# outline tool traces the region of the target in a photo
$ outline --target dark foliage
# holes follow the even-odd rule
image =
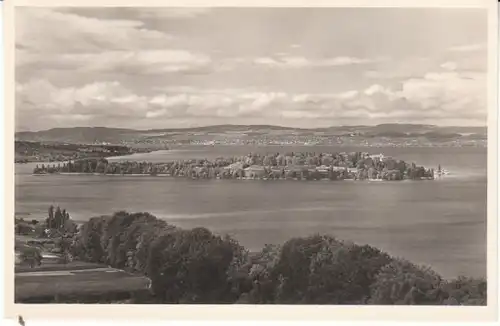
[[[290,239],[281,246],[267,245],[259,252],[250,253],[233,239],[216,235],[204,228],[185,230],[174,227],[147,213],[136,213],[118,212],[110,216],[94,217],[84,224],[71,247],[73,254],[83,260],[106,263],[112,266],[147,276],[151,281],[151,295],[134,299],[134,303],[182,303],[186,304],[229,303],[252,304],[397,304],[436,305],[441,304],[486,305],[486,281],[462,277],[447,282],[431,269],[417,266],[407,261],[394,258],[374,247],[340,241],[330,236],[318,235]]]

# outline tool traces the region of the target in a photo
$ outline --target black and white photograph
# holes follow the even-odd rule
[[[17,6],[13,7],[15,71],[14,99],[14,195],[12,232],[15,243],[14,299],[16,304],[108,304],[247,305],[486,306],[490,304],[489,246],[489,200],[488,159],[490,100],[488,8],[390,7],[152,7],[130,6]]]

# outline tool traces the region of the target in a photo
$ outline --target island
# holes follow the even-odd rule
[[[180,160],[161,163],[127,161],[117,162],[110,162],[104,158],[92,158],[68,161],[63,163],[37,165],[32,173],[36,175],[57,174],[87,174],[110,175],[142,175],[180,177],[195,179],[233,179],[288,180],[382,180],[390,181],[407,180],[432,180],[441,173],[427,168],[382,154],[372,154],[364,152],[317,153],[311,152],[289,152],[287,153],[259,154],[251,153],[245,156],[225,158],[221,157],[213,160],[203,159],[194,159]]]

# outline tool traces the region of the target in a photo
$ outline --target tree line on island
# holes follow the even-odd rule
[[[135,274],[144,275],[151,280],[151,293],[146,297],[136,297],[132,303],[231,304],[361,304],[388,305],[486,305],[487,284],[485,279],[478,279],[462,276],[447,281],[429,267],[422,267],[400,258],[394,257],[374,247],[343,241],[328,235],[315,235],[293,238],[280,245],[266,245],[258,252],[250,252],[231,237],[217,235],[205,228],[183,229],[170,224],[148,213],[130,213],[123,211],[110,215],[94,217],[80,227],[68,241],[61,241],[65,251],[77,260],[104,264]]]
[[[118,175],[161,175],[199,179],[286,179],[319,180],[323,179],[336,180],[350,179],[359,180],[371,179],[386,180],[399,180],[410,179],[414,180],[429,179],[434,179],[434,170],[389,157],[360,152],[344,153],[305,153],[291,152],[282,154],[278,153],[265,155],[259,154],[249,154],[241,157],[219,158],[213,160],[203,159],[194,159],[180,160],[163,163],[141,162],[110,162],[105,159],[84,159],[49,165],[41,164],[34,168],[33,174],[76,173],[88,173]]]

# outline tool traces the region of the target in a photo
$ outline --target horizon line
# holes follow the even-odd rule
[[[34,130],[15,130],[15,134],[23,132],[29,132],[34,133],[48,131],[58,129],[96,128],[109,129],[123,129],[137,131],[152,131],[168,129],[173,130],[200,129],[198,128],[220,127],[273,127],[287,129],[310,130],[315,130],[332,128],[353,127],[374,127],[388,125],[403,125],[422,126],[446,128],[452,127],[473,128],[487,128],[488,124],[475,126],[467,125],[442,125],[418,123],[392,123],[382,123],[370,125],[368,124],[359,124],[333,125],[322,127],[305,127],[287,126],[271,124],[214,124],[197,126],[181,127],[168,127],[162,128],[140,129],[125,127],[94,126],[84,126],[62,127],[54,127],[46,129]]]

